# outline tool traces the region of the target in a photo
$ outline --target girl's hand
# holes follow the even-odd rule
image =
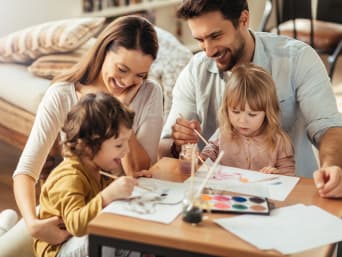
[[[263,168],[259,171],[266,174],[277,174],[279,173],[278,169],[275,168],[270,166],[268,166]]]
[[[49,218],[45,219],[35,219],[32,224],[29,224],[29,229],[32,236],[33,237],[49,243],[50,244],[55,245],[60,244],[67,240],[67,239],[71,237],[71,235],[65,230],[63,222],[59,217],[54,216],[54,217]]]
[[[107,186],[101,193],[101,194],[103,201],[103,206],[107,205],[111,202],[115,200],[128,198],[131,194],[133,190],[135,185],[137,185],[137,183],[136,179],[126,176],[124,176],[117,179]]]

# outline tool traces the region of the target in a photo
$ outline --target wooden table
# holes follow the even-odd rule
[[[232,256],[236,257],[279,256],[284,256],[276,251],[262,251],[253,246],[215,224],[211,219],[230,216],[226,214],[210,214],[209,218],[196,226],[186,223],[179,217],[171,224],[163,224],[107,213],[100,213],[89,225],[89,257],[96,257],[101,256],[100,249],[104,245],[141,251],[166,256],[192,256],[196,257],[207,256]],[[342,217],[342,200],[324,199],[318,195],[312,179],[302,178],[284,202],[280,202],[274,201],[276,207],[286,206],[298,203],[311,204],[318,206],[337,216]],[[161,158],[151,169],[154,178],[173,181],[184,181],[187,177],[179,173],[178,168],[178,160],[170,158]],[[328,245],[289,256],[306,257],[331,256],[335,245]]]

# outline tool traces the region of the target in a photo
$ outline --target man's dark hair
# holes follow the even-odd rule
[[[238,27],[239,22],[239,18],[243,10],[248,10],[248,5],[247,0],[183,0],[182,4],[178,7],[177,12],[177,18],[190,19],[200,16],[209,12],[218,11],[222,14],[225,19],[229,20],[233,23],[234,27]]]

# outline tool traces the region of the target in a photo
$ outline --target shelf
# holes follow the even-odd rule
[[[122,6],[111,7],[103,9],[103,10],[91,12],[84,12],[83,11],[82,16],[94,17],[100,16],[101,17],[114,17],[133,13],[147,10],[151,10],[168,7],[169,6],[174,6],[179,4],[183,1],[181,0],[155,0],[151,1],[148,1],[140,3],[133,4]]]

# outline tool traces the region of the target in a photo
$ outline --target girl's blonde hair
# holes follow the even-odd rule
[[[221,136],[227,137],[234,141],[235,134],[234,129],[229,119],[228,108],[238,108],[243,111],[247,102],[249,106],[253,111],[265,111],[265,118],[261,128],[261,131],[265,136],[266,143],[272,150],[275,145],[277,133],[289,140],[280,125],[280,109],[276,92],[275,84],[270,74],[263,68],[253,64],[247,64],[245,65],[240,65],[233,69],[226,88],[222,104],[219,113],[219,125],[221,133]]]

